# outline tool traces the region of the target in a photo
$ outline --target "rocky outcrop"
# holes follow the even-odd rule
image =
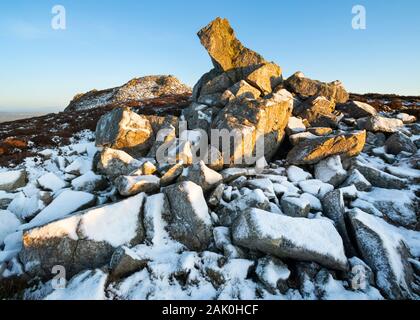
[[[93,90],[87,93],[76,95],[65,110],[67,112],[86,110],[107,106],[111,104],[145,100],[178,94],[183,94],[191,92],[191,89],[187,86],[181,83],[176,77],[168,75],[170,76],[149,76],[133,79],[122,86],[104,90]]]
[[[214,65],[214,69],[202,76],[202,77],[195,86],[193,92],[193,100],[204,104],[208,98],[217,99],[217,103],[210,103],[213,105],[218,105],[222,108],[229,101],[231,96],[238,97],[243,97],[242,90],[236,87],[245,85],[240,81],[245,81],[253,87],[251,91],[255,98],[270,93],[282,80],[282,72],[280,67],[274,63],[268,62],[259,54],[243,46],[241,42],[237,39],[234,31],[226,19],[217,18],[208,25],[199,31],[198,35],[202,44],[205,48],[210,56]]]

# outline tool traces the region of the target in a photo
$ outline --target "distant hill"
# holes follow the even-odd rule
[[[0,110],[0,123],[7,122],[24,119],[36,117],[41,116],[47,114],[47,112],[1,112]]]

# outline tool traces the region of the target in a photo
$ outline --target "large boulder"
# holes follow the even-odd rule
[[[50,276],[54,266],[59,265],[64,266],[69,277],[85,269],[102,267],[109,262],[115,249],[124,245],[135,245],[141,243],[144,239],[142,211],[144,199],[144,193],[120,202],[83,211],[64,219],[53,222],[44,226],[26,231],[23,236],[23,248],[20,254],[20,258],[27,273],[43,277]]]
[[[282,258],[287,258],[304,261],[314,261],[326,267],[339,270],[347,270],[348,266],[344,250],[342,239],[330,221],[322,219],[293,218],[256,209],[248,209],[237,218],[232,226],[233,244],[251,249],[257,250]]]
[[[349,94],[348,94],[340,81],[330,82],[332,83],[326,83],[315,80],[310,79],[305,77],[302,72],[297,72],[285,81],[285,86],[288,90],[301,96],[301,97],[308,98],[314,96],[322,96],[337,103],[346,103],[349,98]]]
[[[401,236],[388,227],[383,220],[366,213],[358,209],[354,209],[348,213],[349,220],[359,249],[364,260],[375,273],[376,277],[376,284],[389,299],[408,299],[413,298],[411,291],[410,284],[413,280],[413,269],[408,261],[409,255],[408,250]]]
[[[356,119],[373,116],[377,116],[377,112],[375,108],[370,105],[369,104],[357,101],[349,101],[348,103],[344,104],[337,104],[336,109],[342,112],[348,116],[349,117]]]
[[[183,244],[190,250],[199,251],[205,250],[209,246],[212,236],[212,223],[208,208],[201,187],[190,181],[186,181],[164,188],[163,190],[169,201],[171,216],[168,228],[169,233],[171,237]]]
[[[359,155],[363,149],[366,139],[366,131],[358,131],[356,132],[337,135],[332,135],[324,137],[319,137],[312,139],[306,139],[299,143],[291,150],[287,156],[287,161],[292,164],[298,165],[311,164],[315,164],[322,160],[331,156],[338,155],[349,157],[351,157]]]
[[[146,99],[150,99],[173,95],[183,95],[191,93],[191,88],[181,83],[176,77],[172,76],[159,75],[157,76],[147,76],[130,80],[129,82],[120,87],[103,90],[93,90],[87,93],[76,95],[65,110],[67,112],[93,109],[94,108],[103,107],[112,104],[122,104],[126,102],[140,101]]]
[[[97,124],[96,131],[96,146],[101,147],[106,147],[124,151],[135,157],[139,157],[147,155],[153,143],[153,129],[149,121],[146,117],[139,115],[128,108],[118,108],[101,117]]]
[[[284,131],[286,127],[293,108],[293,99],[291,95],[275,95],[269,99],[244,99],[234,100],[225,107],[217,116],[213,121],[212,128],[220,131],[225,143],[226,135],[222,135],[222,130],[226,132],[231,141],[227,141],[229,147],[222,151],[225,164],[245,164],[247,159],[251,159],[258,145],[264,145],[264,155],[267,160],[271,159],[277,151],[285,135]],[[220,149],[219,140],[212,139],[212,145]],[[251,165],[254,163],[246,163]]]

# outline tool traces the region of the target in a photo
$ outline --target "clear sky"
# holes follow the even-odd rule
[[[100,89],[121,85],[134,77],[152,74],[172,74],[192,86],[202,74],[211,68],[210,59],[196,36],[196,32],[217,16],[228,18],[242,43],[263,55],[266,59],[275,61],[283,68],[285,77],[300,69],[309,77],[325,81],[342,80],[349,91],[362,93],[375,92],[420,95],[420,0],[258,0],[214,0],[210,1],[182,0],[100,0],[15,0],[0,2],[0,111],[51,108],[64,108],[75,94],[95,88]],[[352,7],[358,4],[364,5],[367,13],[367,30],[352,30]],[[55,30],[51,29],[52,7],[58,4],[66,8],[66,30]]]

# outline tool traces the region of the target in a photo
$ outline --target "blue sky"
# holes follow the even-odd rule
[[[51,108],[64,108],[75,94],[95,88],[100,89],[120,85],[135,77],[152,74],[173,74],[189,85],[193,85],[203,73],[211,69],[211,61],[196,36],[197,31],[217,16],[228,18],[242,43],[281,65],[286,76],[300,69],[308,76],[325,81],[342,80],[350,92],[376,92],[420,95],[420,23],[419,19],[420,1],[416,0],[318,0],[261,0],[257,1],[243,0],[182,1],[106,0],[99,1],[89,0],[15,0],[0,2],[0,111]],[[52,7],[59,4],[66,8],[67,20],[67,30],[61,31],[51,29]],[[367,12],[367,30],[352,30],[352,7],[358,4],[365,5]]]

